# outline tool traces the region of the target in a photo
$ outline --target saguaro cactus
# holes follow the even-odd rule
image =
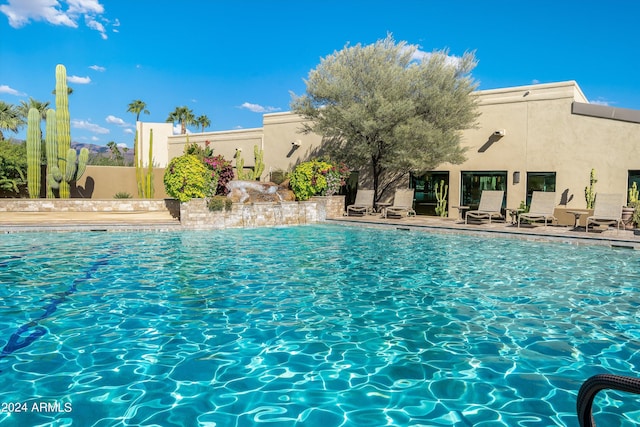
[[[55,96],[56,108],[56,126],[58,157],[58,168],[63,178],[68,177],[66,172],[68,153],[70,146],[71,139],[70,134],[70,120],[68,102],[68,92],[66,72],[64,65],[58,64],[56,67],[56,92]],[[59,194],[60,198],[70,198],[70,189],[69,182],[63,179],[59,183]]]
[[[57,148],[56,121],[56,114],[54,109],[48,109],[46,115],[45,141],[46,145],[47,174],[46,185],[47,189],[46,198],[56,198],[53,189],[58,189],[59,187],[58,181],[53,178],[53,168],[57,168],[57,160],[58,152]]]
[[[68,89],[66,79],[66,68],[60,64],[56,66],[56,80],[55,141],[51,143],[56,145],[57,153],[55,164],[50,164],[48,173],[49,179],[49,184],[53,190],[57,187],[60,198],[70,198],[70,184],[80,178],[83,174],[86,168],[86,163],[89,156],[89,152],[87,148],[80,149],[79,157],[75,150],[70,147],[71,142],[70,127],[70,120],[68,104]],[[49,121],[49,113],[46,120]]]
[[[27,132],[27,140],[26,144],[27,152],[27,172],[28,190],[30,198],[39,198],[41,186],[41,134],[40,125],[41,117],[39,112],[36,108],[31,108],[28,113]]]

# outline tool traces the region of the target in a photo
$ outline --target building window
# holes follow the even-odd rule
[[[482,191],[487,190],[500,190],[505,191],[505,196],[503,200],[503,208],[505,208],[506,198],[506,193],[507,171],[485,171],[481,172],[461,172],[462,181],[461,190],[461,205],[468,206],[473,210],[478,208]]]
[[[527,172],[527,178],[526,205],[530,206],[533,191],[552,192],[556,191],[556,172]]]
[[[640,189],[640,170],[629,170],[628,175],[628,188],[631,188],[634,182],[636,183],[638,189]],[[627,199],[628,197],[628,191],[627,193]]]
[[[436,193],[436,184],[439,191],[441,181],[443,181],[445,185],[449,186],[449,172],[429,172],[425,174],[418,176],[411,174],[410,181],[410,187],[415,189],[415,209],[417,214],[422,215],[436,216],[435,210],[437,202]],[[446,199],[447,199],[446,209],[448,212],[448,206],[449,194],[447,191]]]

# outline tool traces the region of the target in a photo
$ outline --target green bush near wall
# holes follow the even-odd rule
[[[211,174],[207,168],[197,156],[190,154],[186,154],[172,159],[166,169],[163,180],[167,194],[172,197],[177,199],[181,202],[186,202],[193,198],[205,198],[208,194],[211,184]]]

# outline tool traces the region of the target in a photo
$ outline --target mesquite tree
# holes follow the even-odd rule
[[[324,143],[322,149],[334,159],[346,162],[363,177],[371,179],[377,201],[383,191],[411,172],[420,173],[433,169],[443,162],[460,163],[464,160],[464,149],[460,146],[461,130],[474,126],[477,116],[476,100],[472,93],[477,86],[470,74],[476,63],[474,53],[466,53],[461,57],[453,58],[445,51],[436,51],[416,59],[419,53],[417,47],[403,42],[398,43],[390,36],[371,45],[347,47],[322,59],[317,68],[311,71],[306,82],[306,94],[292,97],[291,110],[309,120],[303,127],[304,132],[313,132],[323,137]]]

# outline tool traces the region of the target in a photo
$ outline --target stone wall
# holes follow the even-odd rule
[[[289,201],[275,202],[233,203],[230,212],[210,212],[204,199],[194,199],[185,203],[180,203],[174,199],[157,200],[139,199],[111,199],[107,200],[85,199],[0,199],[0,213],[45,213],[76,212],[112,214],[138,212],[169,212],[173,218],[179,218],[182,226],[188,228],[228,228],[259,227],[283,225],[294,225],[315,223],[343,215],[345,196],[339,196],[313,198],[304,202]],[[130,215],[126,215],[120,220],[125,222]],[[84,219],[89,220],[90,216],[83,215]]]
[[[104,200],[94,199],[0,199],[0,212],[124,212],[145,211],[149,212],[164,211],[170,211],[176,218],[179,214],[179,201],[172,199],[157,200],[147,199],[108,199]]]
[[[183,226],[189,228],[212,228],[217,229],[228,228],[259,227],[285,225],[294,225],[316,223],[331,218],[342,216],[344,209],[344,196],[312,198],[308,201],[300,202],[286,202],[234,203],[231,210],[226,212],[221,211],[215,212],[209,211],[204,199],[193,199],[188,202],[180,204],[180,219]]]

